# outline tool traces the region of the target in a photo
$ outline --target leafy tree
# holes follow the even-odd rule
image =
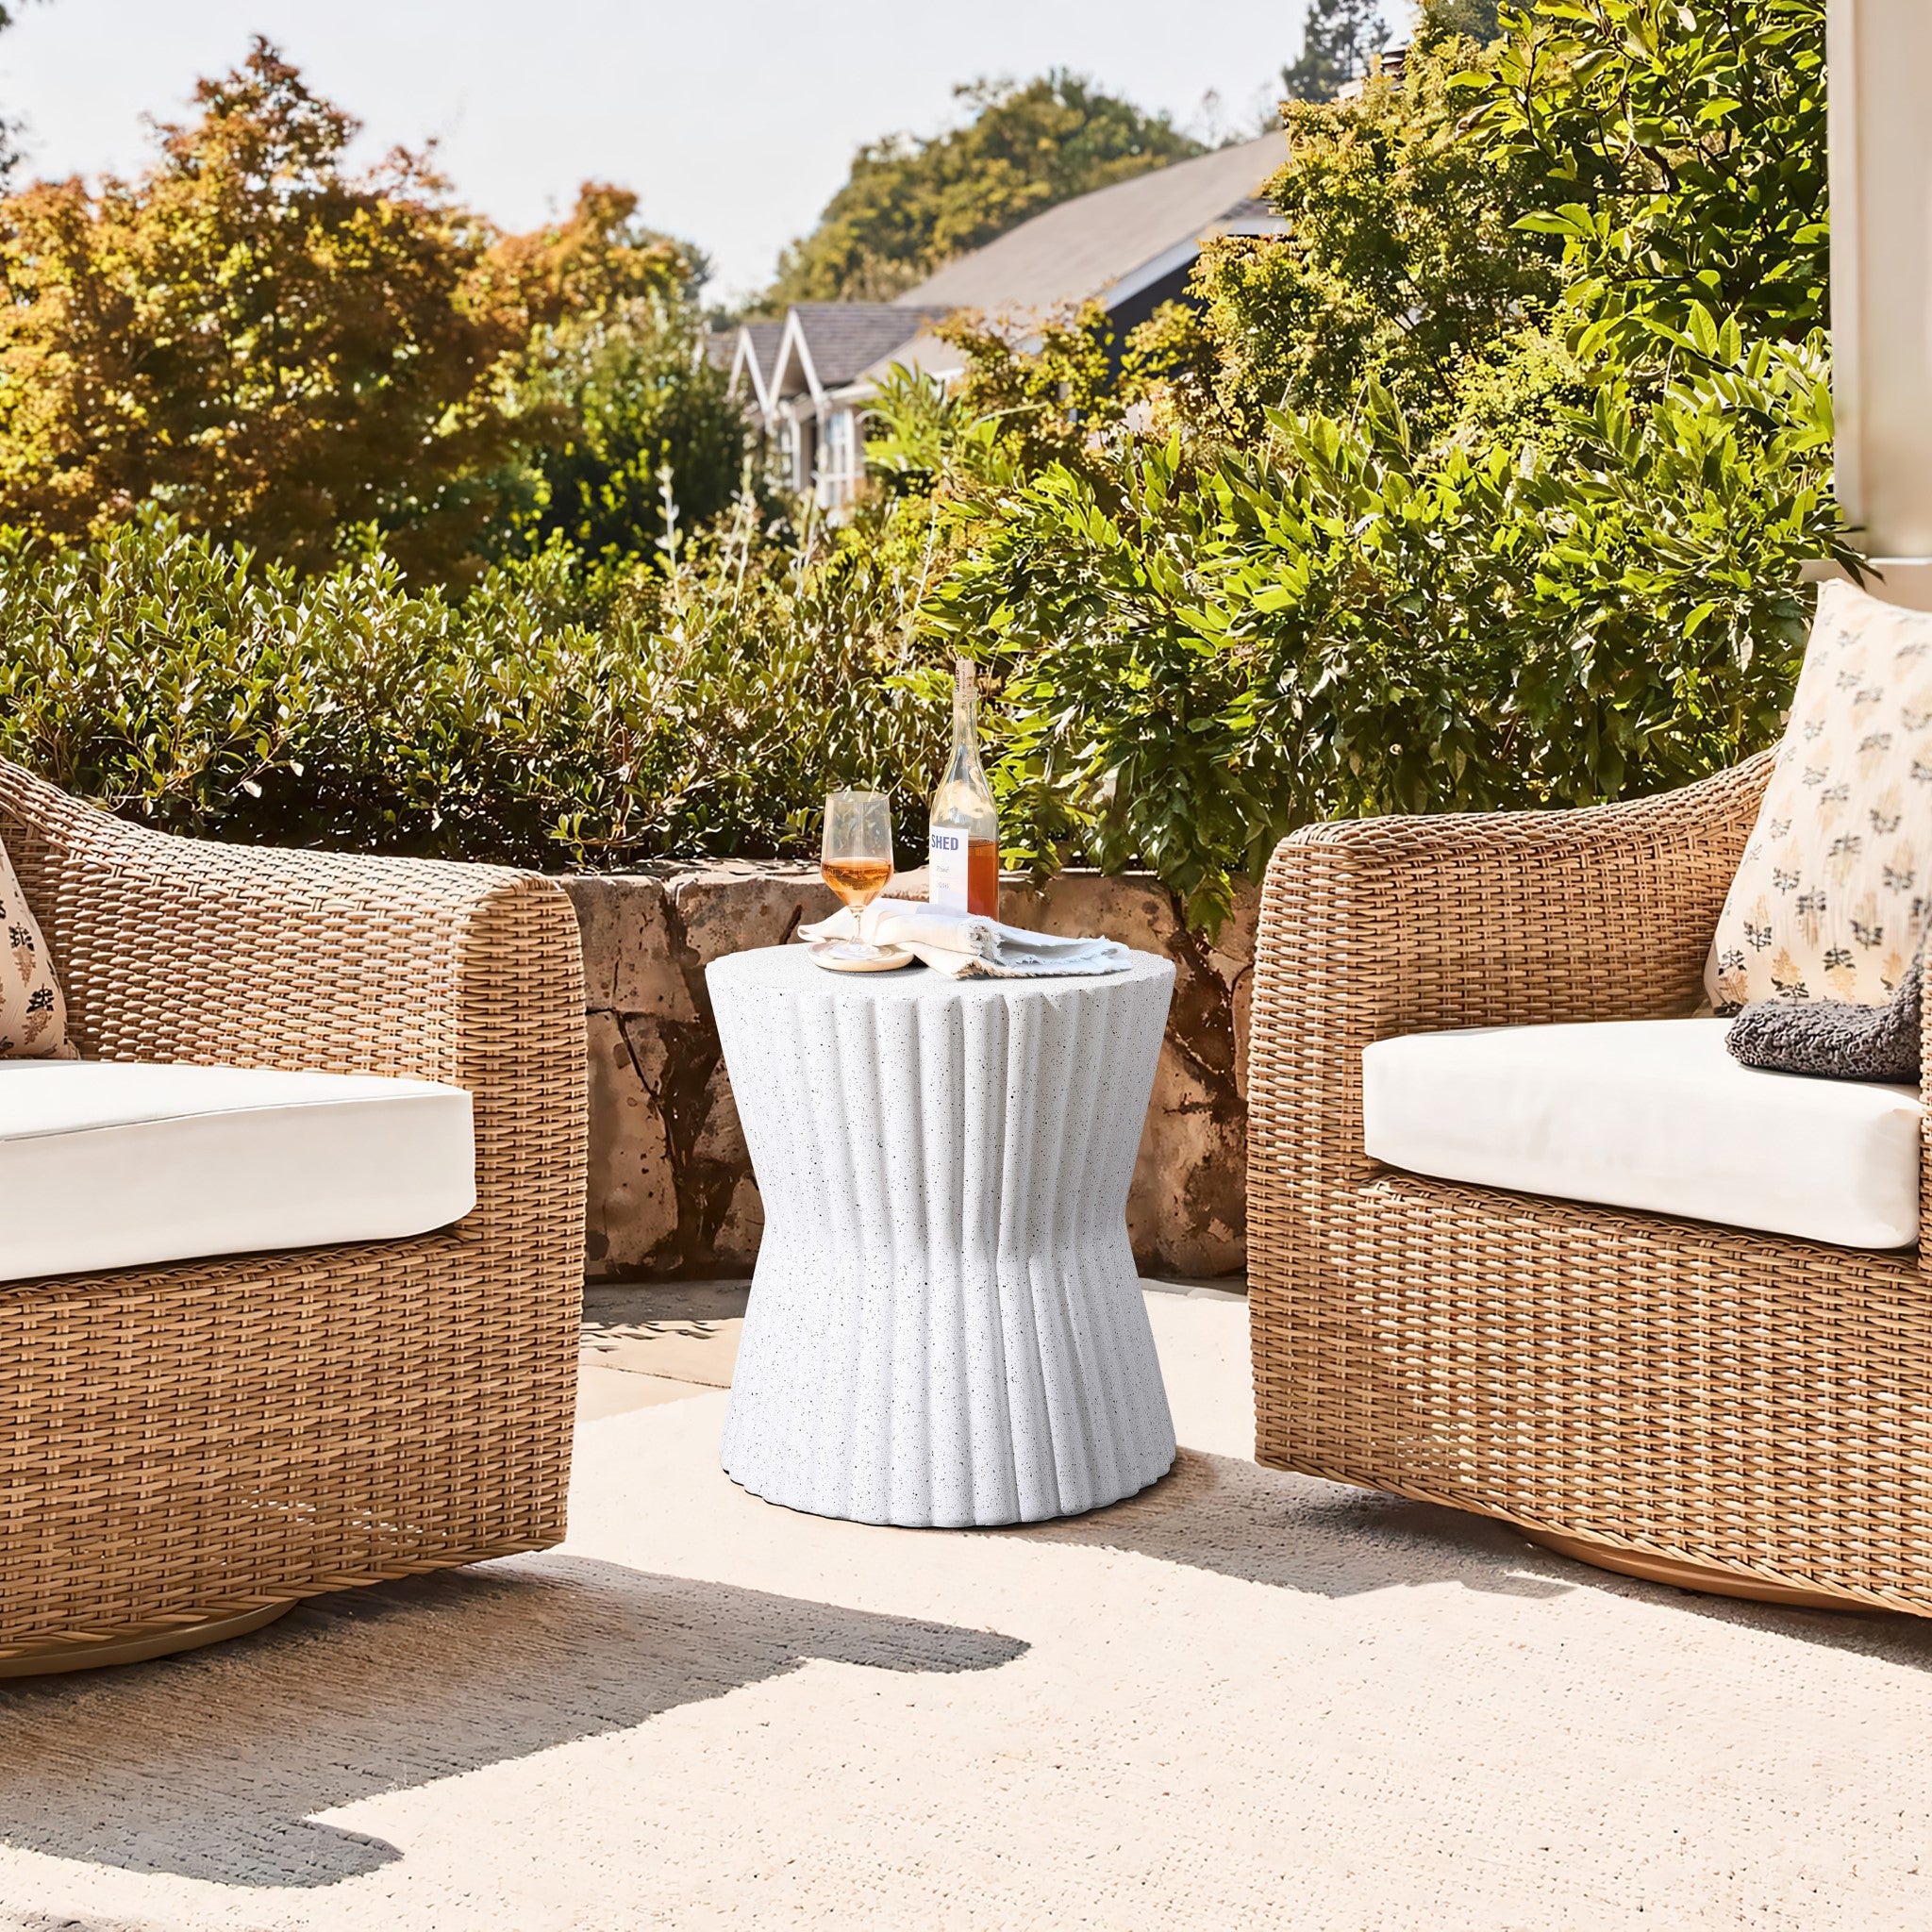
[[[1425,0],[1421,10],[1424,25],[1437,33],[1467,38],[1485,47],[1498,39],[1502,32],[1498,0]]]
[[[1345,411],[1366,377],[1383,383],[1423,434],[1503,433],[1512,415],[1536,436],[1550,436],[1597,358],[1698,353],[1684,325],[1693,308],[1740,318],[1747,333],[1800,342],[1820,321],[1827,269],[1821,0],[1552,0],[1530,11],[1503,8],[1508,36],[1487,52],[1448,31],[1441,9],[1425,13],[1401,81],[1372,84],[1352,103],[1287,107],[1290,160],[1269,188],[1291,230],[1282,238],[1228,238],[1207,247],[1197,284],[1223,362],[1218,400],[1244,433],[1256,434],[1269,406]]]
[[[675,291],[691,304],[709,272],[703,253],[646,226],[637,218],[638,195],[609,183],[583,183],[570,216],[524,234],[495,236],[478,262],[476,295],[540,326],[564,320],[598,320]]]
[[[1460,125],[1468,102],[1454,83],[1478,55],[1471,42],[1424,27],[1398,80],[1374,81],[1357,100],[1341,104],[1289,103],[1283,108],[1290,158],[1266,190],[1288,225],[1283,237],[1218,238],[1205,248],[1195,285],[1207,307],[1206,325],[1222,352],[1221,402],[1244,434],[1259,434],[1270,407],[1345,412],[1371,375],[1389,389],[1421,428],[1438,427],[1453,417],[1472,362],[1492,360],[1552,307],[1561,291],[1561,242],[1523,229],[1541,187],[1537,163],[1525,154],[1492,151]]]
[[[1370,55],[1384,46],[1389,33],[1381,15],[1381,0],[1310,0],[1304,25],[1302,55],[1280,72],[1284,98],[1294,102],[1330,102],[1341,87],[1366,71]]]
[[[510,481],[510,529],[517,548],[539,549],[559,537],[584,556],[611,563],[662,547],[671,508],[689,524],[708,523],[730,503],[744,478],[750,429],[741,401],[728,393],[728,375],[706,358],[703,320],[693,304],[657,293],[606,312],[575,316],[537,332],[514,391],[517,428],[526,440],[526,455]]]
[[[328,562],[344,529],[361,528],[415,570],[441,575],[465,569],[492,502],[481,482],[508,450],[513,429],[495,393],[494,371],[541,322],[676,284],[685,269],[675,249],[630,230],[631,197],[590,189],[569,223],[508,242],[455,203],[424,160],[398,150],[366,176],[348,174],[342,158],[357,124],[309,90],[270,44],[258,38],[242,69],[198,86],[196,120],[159,128],[159,158],[139,181],[38,184],[0,203],[0,516],[58,532],[97,530],[145,500],[164,504],[184,521],[314,569]]]
[[[1828,274],[1824,0],[1549,0],[1530,9],[1503,8],[1507,37],[1491,69],[1468,82],[1476,98],[1470,134],[1480,154],[1528,169],[1541,187],[1537,208],[1521,224],[1562,240],[1574,313],[1632,347],[1652,320],[1679,336],[1694,307],[1740,318],[1748,332],[1798,341],[1823,320]]]
[[[774,309],[804,300],[891,299],[954,256],[974,249],[1056,204],[1202,151],[1163,114],[1151,115],[1076,75],[1057,71],[1022,85],[982,80],[957,91],[974,115],[965,125],[932,138],[898,134],[860,148],[846,182],[828,204],[816,229],[788,249],[763,305]]]

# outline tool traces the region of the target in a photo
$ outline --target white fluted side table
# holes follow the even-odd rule
[[[1144,954],[1117,974],[959,982],[922,967],[869,976],[827,974],[796,946],[740,953],[707,971],[724,1051],[766,1215],[722,1449],[725,1472],[751,1492],[798,1509],[872,1523],[919,1526],[996,1525],[1081,1512],[1137,1492],[1171,1467],[1174,1431],[1127,1237],[1124,1210],[1174,982],[1171,964]]]

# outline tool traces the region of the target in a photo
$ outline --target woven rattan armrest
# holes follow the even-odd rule
[[[464,1086],[475,1103],[477,1208],[456,1227],[415,1237],[6,1283],[0,1304],[0,1670],[60,1667],[102,1645],[143,1655],[216,1636],[315,1593],[547,1546],[563,1536],[582,1274],[585,1058],[579,937],[568,900],[556,883],[506,869],[226,846],[167,836],[119,822],[0,763],[0,833],[46,934],[77,1045],[89,1057],[420,1076]]]
[[[1389,818],[1304,826],[1278,846],[1267,874],[1259,924],[1250,1058],[1251,1154],[1257,1188],[1345,1184],[1373,1171],[1361,1145],[1361,1051],[1374,1041],[1406,1033],[1465,1026],[1688,1015],[1697,1005],[1709,941],[1771,770],[1769,753],[1697,785],[1635,803],[1563,811]]]
[[[234,846],[168,836],[122,822],[0,763],[0,834],[45,935],[68,1004],[71,1034],[87,1058],[357,1072],[442,1080],[469,1089],[477,1112],[479,1210],[464,1229],[478,1235],[492,1215],[571,1200],[583,1159],[583,1016],[579,940],[568,900],[555,882],[504,868]]]
[[[1872,1251],[1395,1172],[1362,1152],[1362,1049],[1384,1037],[1449,1027],[1685,1016],[1696,1008],[1709,940],[1770,774],[1763,757],[1695,787],[1627,806],[1532,815],[1385,820],[1307,827],[1277,849],[1266,883],[1258,940],[1250,1056],[1249,1282],[1259,1461],[1496,1516],[1616,1568],[1749,1593],[1768,1588],[1932,1614],[1932,1493],[1922,1424],[1932,1400],[1927,1341],[1926,1252]]]

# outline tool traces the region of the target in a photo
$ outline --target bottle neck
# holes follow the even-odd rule
[[[974,844],[988,844],[997,839],[997,809],[981,760],[977,740],[977,686],[974,664],[963,657],[957,660],[954,703],[954,730],[950,758],[932,800],[932,824],[935,831],[962,832]]]
[[[964,737],[976,738],[977,681],[969,660],[959,659],[956,664],[954,708],[954,728],[956,740]]]
[[[952,764],[956,775],[966,768],[977,773],[980,767],[977,739],[977,685],[975,674],[970,661],[962,658],[957,662],[954,705]]]

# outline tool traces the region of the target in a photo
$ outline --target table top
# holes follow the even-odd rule
[[[987,977],[954,978],[919,963],[893,971],[866,974],[839,973],[817,966],[804,943],[747,950],[711,961],[707,969],[707,979],[721,986],[816,992],[879,1001],[1010,999],[1075,993],[1107,987],[1174,978],[1174,965],[1162,956],[1134,951],[1126,969],[1107,974],[1041,975],[1020,978]]]

